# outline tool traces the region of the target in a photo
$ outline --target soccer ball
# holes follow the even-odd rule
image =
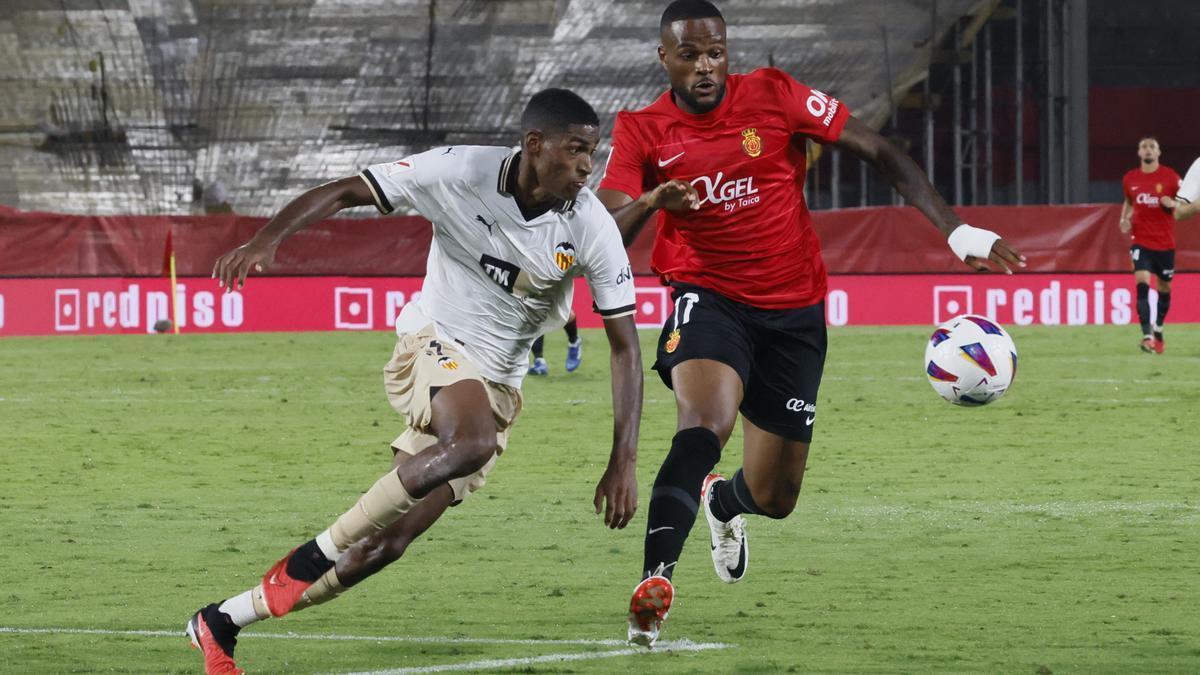
[[[960,315],[938,326],[930,338],[925,351],[926,374],[934,390],[943,398],[957,405],[978,406],[989,403],[1001,397],[1011,385],[1017,371],[1017,351],[1011,338],[1003,328],[985,317],[974,315]]]

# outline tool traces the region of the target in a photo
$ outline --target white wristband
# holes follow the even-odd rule
[[[965,261],[968,256],[973,256],[978,258],[987,259],[990,255],[993,244],[1002,237],[998,234],[987,229],[976,228],[966,224],[962,224],[952,231],[947,240],[948,244],[956,256]]]

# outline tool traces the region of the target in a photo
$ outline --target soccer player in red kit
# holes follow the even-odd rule
[[[1175,197],[1181,185],[1181,177],[1170,168],[1160,164],[1161,149],[1156,137],[1145,137],[1139,140],[1138,150],[1141,166],[1126,173],[1122,181],[1125,198],[1118,227],[1124,233],[1132,233],[1130,250],[1134,268],[1137,296],[1137,310],[1143,337],[1140,345],[1141,351],[1163,353],[1165,346],[1163,328],[1170,303],[1175,254],[1174,217],[1170,210],[1176,206]],[[1152,275],[1156,277],[1158,294],[1156,324],[1151,328],[1149,288]]]
[[[723,582],[734,583],[745,575],[749,558],[743,513],[785,518],[796,505],[817,411],[817,395],[826,349],[826,271],[802,192],[806,166],[804,138],[837,145],[868,162],[948,237],[951,249],[970,266],[986,271],[985,259],[1005,268],[1023,265],[1023,258],[994,233],[965,225],[942,200],[913,161],[851,115],[844,104],[772,68],[727,75],[726,25],[718,9],[705,0],[678,0],[667,7],[660,22],[659,58],[671,88],[643,110],[618,113],[613,135],[613,149],[598,194],[617,221],[628,244],[652,214],[660,213],[651,266],[673,289],[674,311],[662,329],[655,368],[677,399],[677,432],[655,481],[650,501],[641,580],[630,603],[629,641],[649,646],[656,640],[675,594],[670,578],[696,516],[702,508],[709,524],[714,568]],[[727,480],[711,473],[741,411],[744,428],[744,466]]]

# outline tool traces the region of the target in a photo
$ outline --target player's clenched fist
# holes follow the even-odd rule
[[[685,181],[676,179],[659,185],[650,193],[650,205],[654,208],[674,211],[697,210],[700,206],[700,198],[694,186]]]
[[[262,271],[273,262],[276,246],[251,241],[220,257],[215,263],[212,277],[219,280],[219,285],[224,287],[227,291],[236,290],[244,287],[245,280],[251,268],[258,272]]]

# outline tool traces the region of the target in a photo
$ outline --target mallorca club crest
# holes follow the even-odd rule
[[[743,138],[742,145],[744,152],[750,157],[755,158],[761,155],[762,149],[762,140],[756,133],[756,128],[748,128],[742,131]]]
[[[564,272],[568,270],[573,264],[576,258],[576,251],[572,243],[568,242],[561,242],[556,245],[554,257],[557,265]]]
[[[1163,190],[1163,184],[1158,182],[1155,186],[1155,190],[1157,194],[1162,194]]]
[[[674,329],[669,335],[664,345],[664,349],[668,354],[674,352],[677,348],[680,342],[681,336],[679,329]]]

